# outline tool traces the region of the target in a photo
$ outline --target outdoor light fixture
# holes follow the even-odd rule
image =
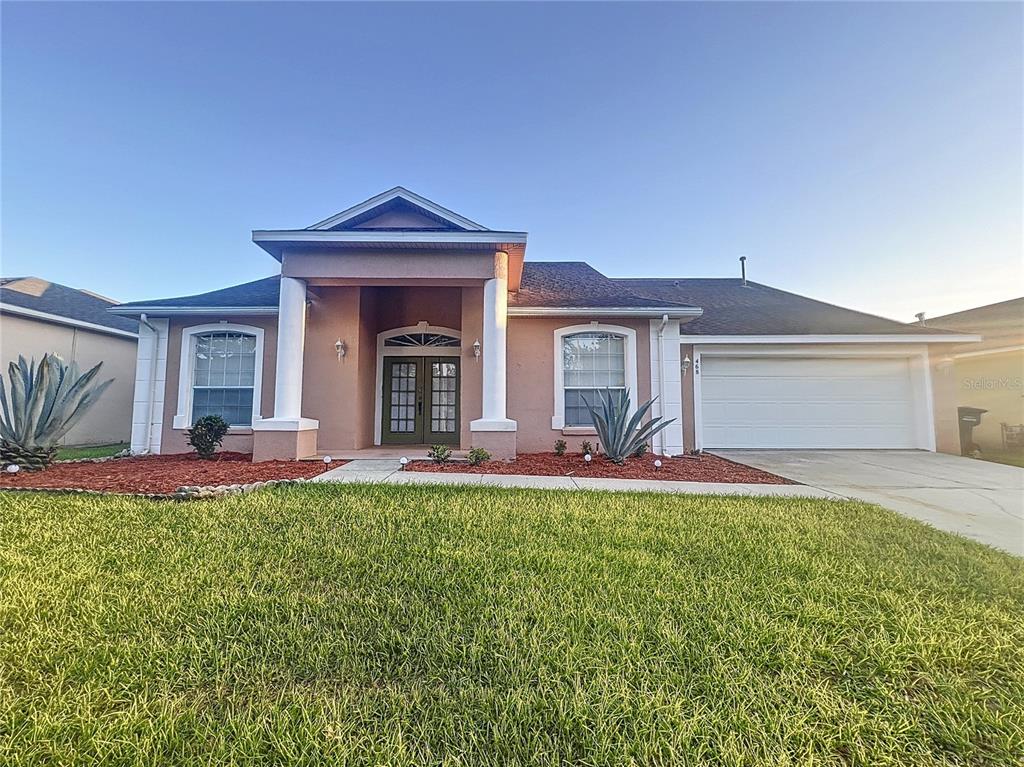
[[[588,453],[584,455],[584,460],[589,464],[592,460],[592,455]]]
[[[684,377],[691,366],[691,359],[687,354],[682,361],[681,366],[681,370]]]
[[[402,456],[399,460],[399,462],[402,468],[403,471],[409,462],[409,461],[408,457]]]
[[[475,359],[479,360],[481,353],[481,343],[478,338],[473,344],[472,349],[473,347],[473,352]]]
[[[326,455],[323,459],[324,464],[329,464],[332,462],[332,458],[330,455]]]
[[[661,460],[657,458],[654,462],[654,465],[656,469],[660,469],[663,465]]]
[[[346,344],[343,340],[339,338],[335,344],[335,348],[339,362],[345,356],[347,352],[347,348]]]

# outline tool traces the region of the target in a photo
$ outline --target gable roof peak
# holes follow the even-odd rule
[[[401,186],[396,186],[306,228],[319,231],[355,228],[364,223],[399,208],[404,208],[437,224],[437,228],[466,231],[489,231],[487,228],[436,203]]]

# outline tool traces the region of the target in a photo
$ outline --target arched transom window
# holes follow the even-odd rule
[[[407,333],[390,337],[384,340],[384,347],[436,347],[460,347],[460,339],[452,336],[436,333]]]
[[[250,426],[252,422],[257,359],[257,339],[255,335],[234,331],[215,331],[194,335],[193,347],[192,409],[191,423],[207,415],[220,415],[230,426]]]
[[[599,392],[605,389],[625,389],[627,385],[626,376],[626,339],[623,335],[604,331],[587,331],[562,336],[562,384],[564,391],[564,427],[589,426],[593,423],[586,403],[597,405],[601,396]]]

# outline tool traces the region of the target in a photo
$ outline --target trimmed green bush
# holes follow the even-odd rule
[[[209,415],[201,418],[186,432],[188,444],[195,449],[200,458],[207,459],[211,458],[222,443],[224,437],[230,427],[224,419],[217,415]]]

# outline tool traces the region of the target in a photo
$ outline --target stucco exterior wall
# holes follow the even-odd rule
[[[972,439],[983,451],[1003,450],[1001,422],[1011,425],[1024,424],[1024,349],[973,357],[961,357],[954,360],[953,367],[955,405],[982,408],[990,411],[982,415],[981,423],[973,430]]]
[[[517,451],[521,453],[551,451],[556,440],[565,438],[570,450],[577,450],[582,440],[596,441],[594,435],[564,434],[561,429],[551,429],[551,419],[555,413],[554,370],[555,332],[558,328],[582,324],[590,321],[630,328],[636,331],[638,392],[634,394],[640,402],[650,399],[650,333],[648,320],[596,317],[582,319],[577,317],[553,318],[514,317],[509,319],[507,340],[508,388],[507,413],[509,418],[518,421]]]
[[[137,340],[55,323],[4,313],[0,315],[0,360],[5,379],[9,363],[20,355],[38,360],[46,353],[57,353],[67,362],[76,362],[82,373],[102,361],[98,381],[114,378],[114,383],[104,392],[91,409],[60,443],[67,445],[85,445],[127,442],[131,436],[132,407],[135,378]]]
[[[347,250],[343,258],[334,253],[314,250],[308,251],[286,250],[282,260],[282,275],[304,279],[319,280],[341,279],[359,281],[363,284],[385,284],[415,280],[441,280],[449,284],[457,280],[486,280],[494,277],[494,251],[421,250],[412,252],[380,250]]]
[[[170,318],[168,330],[167,362],[161,447],[161,454],[171,454],[192,452],[185,435],[185,429],[173,429],[173,417],[177,411],[182,337],[185,328],[222,321],[258,327],[264,329],[264,344],[260,412],[262,417],[270,417],[273,413],[277,336],[277,317],[253,316],[198,315],[185,318]],[[221,450],[252,453],[253,441],[251,429],[232,429],[225,438]]]

